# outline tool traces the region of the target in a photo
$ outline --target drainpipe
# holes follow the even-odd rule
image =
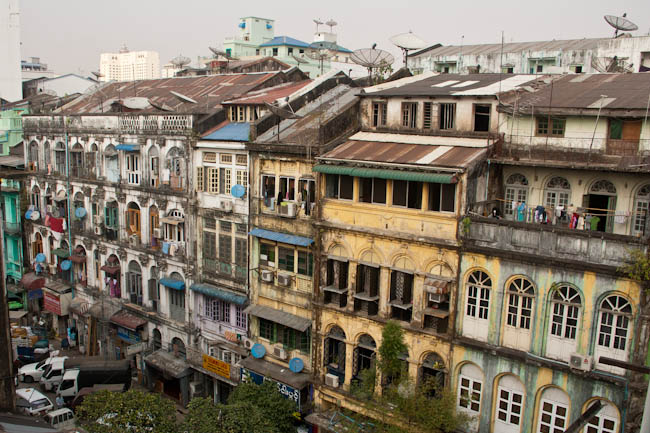
[[[69,253],[70,257],[72,254],[71,221],[71,209],[70,198],[71,194],[70,185],[69,160],[69,151],[68,146],[69,142],[69,138],[67,130],[67,119],[65,116],[64,119],[65,149],[66,161],[66,180],[67,198],[66,202],[67,208],[68,219],[67,223],[68,227],[68,237]],[[71,267],[70,279],[72,291],[72,298],[74,299],[75,295],[74,290],[74,272]]]

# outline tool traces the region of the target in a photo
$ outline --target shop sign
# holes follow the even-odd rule
[[[235,332],[229,331],[225,331],[224,334],[225,339],[231,342],[237,343],[239,342],[239,338],[237,334]]]
[[[205,370],[212,372],[216,374],[225,378],[230,379],[230,364],[210,356],[206,354],[202,354],[202,365]]]
[[[30,300],[43,298],[43,293],[42,289],[36,289],[28,291],[28,299]]]
[[[129,343],[138,343],[142,340],[141,339],[140,335],[136,332],[132,331],[118,325],[117,330],[117,337]]]
[[[61,314],[61,304],[59,296],[52,293],[46,291],[44,294],[44,309],[60,316]]]
[[[140,343],[133,344],[126,347],[125,354],[126,356],[130,356],[141,352],[144,350],[144,343],[140,342]]]
[[[259,385],[264,381],[271,381],[275,383],[279,392],[286,398],[294,401],[298,407],[298,411],[302,410],[300,409],[300,390],[297,390],[285,384],[259,374],[251,370],[242,367],[241,372],[242,377],[241,380],[246,383],[251,382],[255,383]]]

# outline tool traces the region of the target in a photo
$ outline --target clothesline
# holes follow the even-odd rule
[[[646,215],[648,211],[642,211],[638,212],[634,211],[629,212],[627,211],[618,211],[610,209],[591,208],[587,207],[579,206],[572,206],[575,208],[575,212],[579,212],[580,210],[597,211],[599,212],[598,215],[602,215],[604,211],[604,213],[611,213],[615,215],[620,215],[631,216],[639,214],[640,215]],[[562,206],[558,206],[530,205],[525,202],[523,202],[526,206],[534,208],[538,206],[541,206],[548,210],[554,210],[560,208],[565,211],[569,212],[569,206],[566,207]],[[506,203],[512,203],[514,202],[519,204],[519,202],[512,200],[507,200],[499,198],[494,199],[494,200]]]

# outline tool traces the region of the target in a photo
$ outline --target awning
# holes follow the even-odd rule
[[[242,367],[255,372],[265,377],[270,378],[279,382],[290,386],[297,390],[301,391],[304,387],[310,383],[310,375],[306,373],[292,373],[285,367],[250,356],[240,361]]]
[[[60,258],[67,258],[70,256],[69,251],[70,250],[62,248],[58,248],[54,250],[53,249],[53,254]]]
[[[81,298],[75,297],[70,304],[69,309],[73,312],[79,315],[86,315],[89,311],[90,307],[90,303],[87,301]]]
[[[367,168],[333,165],[320,164],[313,167],[312,171],[328,174],[339,174],[358,177],[369,178],[377,178],[397,180],[429,182],[449,184],[458,182],[454,175],[450,174],[434,173],[407,171]]]
[[[114,147],[117,150],[129,152],[138,152],[140,149],[140,145],[136,144],[120,144]]]
[[[182,358],[175,357],[173,353],[168,352],[164,349],[160,349],[145,357],[144,359],[147,364],[163,372],[176,379],[187,376],[193,373],[192,369],[186,360]]]
[[[163,223],[175,225],[177,225],[181,223],[184,223],[184,219],[183,218],[173,217],[163,217],[159,220]]]
[[[74,263],[85,263],[87,259],[87,256],[85,255],[78,255],[76,254],[69,257],[69,260]]]
[[[172,278],[163,278],[159,280],[159,283],[165,286],[166,287],[171,288],[177,290],[184,290],[185,288],[185,284],[183,280],[180,280]]]
[[[28,290],[40,289],[45,286],[45,278],[37,275],[34,273],[28,273],[23,275],[21,279],[21,285]]]
[[[192,290],[204,294],[204,295],[216,298],[226,302],[238,305],[245,305],[247,301],[247,296],[237,294],[232,292],[209,284],[203,283],[195,283],[190,286],[190,290]]]
[[[7,155],[3,156],[0,156],[0,166],[16,168],[20,167],[25,165],[23,156],[13,155]]]
[[[133,331],[136,331],[138,327],[145,325],[148,321],[130,313],[125,310],[121,310],[111,316],[110,321],[115,324],[123,327]]]
[[[14,311],[16,310],[12,311],[9,311],[9,316],[10,320],[17,321],[24,317],[24,316],[28,314],[28,311],[22,310]]]
[[[100,269],[103,271],[104,271],[109,274],[115,274],[120,272],[120,266],[103,265]]]
[[[261,305],[251,305],[244,310],[247,314],[275,322],[299,331],[302,332],[306,331],[311,325],[311,319],[302,317]]]
[[[271,240],[278,242],[300,246],[307,247],[311,245],[315,241],[312,239],[295,235],[291,235],[267,230],[258,228],[254,228],[249,234],[256,237]]]

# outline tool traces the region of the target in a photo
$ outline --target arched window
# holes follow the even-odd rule
[[[168,287],[170,316],[174,320],[181,322],[185,322],[185,285],[182,277],[178,272],[174,272],[167,278],[160,279],[160,283]]]
[[[374,339],[369,334],[362,334],[359,338],[356,346],[354,350],[353,363],[353,376],[360,379],[359,374],[362,371],[373,367],[374,362],[376,355],[376,349],[377,347]]]
[[[468,278],[466,286],[466,305],[463,323],[463,334],[483,341],[487,340],[489,315],[490,293],[492,287],[491,278],[483,271],[478,270],[471,273]]]
[[[412,260],[406,256],[402,256],[395,260],[393,267],[398,269],[391,269],[390,274],[390,308],[391,318],[407,322],[411,322],[412,313],[414,272],[415,266]]]
[[[110,144],[104,149],[105,165],[105,171],[106,179],[110,182],[118,182],[120,178],[120,173],[118,153],[114,146]]]
[[[159,172],[159,152],[157,146],[153,146],[149,149],[148,156],[148,164],[149,178],[150,186],[155,187],[159,186],[160,173]]]
[[[37,231],[34,236],[34,240],[32,246],[32,254],[34,260],[38,254],[43,253],[43,242],[41,234]]]
[[[46,141],[44,145],[44,162],[46,167],[48,171],[48,174],[52,169],[50,165],[51,165],[51,151],[49,142]]]
[[[545,206],[551,207],[553,208],[562,206],[566,210],[569,204],[570,194],[570,183],[563,177],[556,176],[551,178],[547,183],[545,189]]]
[[[588,209],[589,221],[589,225],[587,228],[598,231],[609,232],[613,231],[617,198],[617,192],[613,183],[607,180],[598,180],[592,184],[586,197],[586,202],[583,201]]]
[[[526,177],[517,173],[509,176],[506,181],[505,190],[505,199],[506,203],[505,208],[505,214],[508,216],[514,217],[515,211],[512,205],[513,202],[520,203],[527,203],[528,181]]]
[[[70,152],[69,159],[70,157],[70,175],[74,177],[78,177],[84,175],[84,150],[80,142],[76,142],[73,146]]]
[[[437,387],[441,388],[445,386],[447,370],[443,359],[436,353],[428,353],[424,359],[419,372],[419,378],[422,384],[434,388],[430,390],[429,395],[434,397]]]
[[[41,204],[40,189],[38,186],[34,185],[30,196],[30,203],[34,208],[34,210],[38,210],[41,209]]]
[[[162,348],[162,337],[160,332],[158,329],[154,329],[153,332],[152,338],[153,342],[153,348],[154,350],[158,350]]]
[[[524,277],[516,277],[508,283],[506,296],[508,305],[507,309],[506,324],[504,329],[503,340],[504,346],[527,351],[530,347],[531,333],[531,326],[535,293],[534,287],[531,281]]]
[[[185,238],[184,235],[184,215],[182,211],[175,209],[170,211],[169,211],[166,217],[162,219],[163,224],[164,228],[164,240],[171,242],[184,242]]]
[[[615,406],[608,402],[603,400],[601,400],[603,407],[599,410],[597,414],[590,418],[583,431],[585,433],[617,433],[620,420],[619,413]],[[585,408],[585,411],[595,403],[596,399]]]
[[[85,198],[82,192],[79,191],[74,194],[72,212],[73,220],[72,224],[74,229],[80,230],[84,230],[84,223],[86,216],[78,217],[77,214],[77,209],[84,208],[85,211]]]
[[[647,223],[650,200],[650,184],[648,184],[640,188],[635,197],[634,212],[634,216],[632,230],[632,235],[645,235],[648,231]]]
[[[57,142],[55,145],[55,173],[60,174],[66,175],[66,170],[65,145],[61,142]]]
[[[105,279],[104,281],[109,292],[111,297],[120,298],[121,296],[121,270],[120,263],[118,258],[115,254],[111,254],[107,259],[105,265],[100,268],[105,272]]]
[[[106,203],[104,211],[104,223],[105,235],[108,240],[117,240],[119,235],[119,210],[117,201],[114,200]]]
[[[169,169],[170,176],[169,180],[171,188],[179,190],[185,188],[185,162],[184,153],[179,147],[175,147],[170,149],[167,156],[167,162]]]
[[[89,151],[86,155],[86,162],[85,164],[87,169],[86,174],[94,178],[100,174],[97,171],[101,164],[98,163],[98,158],[99,154],[98,151],[98,147],[96,143],[92,143]]]
[[[175,356],[178,357],[185,359],[186,357],[186,352],[185,345],[181,339],[177,337],[174,337],[171,342],[172,346],[172,349]]]
[[[504,433],[520,433],[521,420],[525,395],[525,390],[523,384],[513,375],[507,374],[500,377],[497,386],[497,393],[496,412],[494,418],[495,432]]]
[[[380,266],[381,260],[376,252],[371,249],[364,252],[359,259],[359,263],[357,264],[354,299],[354,311],[361,312],[370,316],[378,314],[379,297],[378,295],[380,276]]]
[[[536,431],[540,433],[563,433],[568,426],[569,397],[565,392],[555,387],[549,387],[544,390],[540,398],[540,402],[538,418],[538,426]]]
[[[344,383],[345,379],[346,351],[346,343],[345,345],[346,336],[343,330],[337,326],[333,326],[328,333],[328,334],[324,341],[324,365],[327,369],[328,373],[335,375],[339,377],[339,383]]]
[[[484,375],[480,368],[471,363],[465,363],[460,369],[458,381],[458,409],[467,413],[473,418],[470,422],[472,425],[471,431],[477,431],[483,391],[484,385]]]
[[[82,244],[76,246],[70,259],[74,264],[75,280],[78,281],[85,286],[87,282],[86,251]]]
[[[599,326],[595,357],[597,362],[601,356],[617,359],[623,361],[627,361],[629,349],[629,327],[632,316],[632,306],[626,298],[616,295],[612,295],[605,298],[600,304],[598,326]],[[619,374],[624,372],[624,370],[604,364],[597,363],[599,370],[604,370]]]
[[[549,327],[549,340],[547,344],[547,355],[553,358],[567,361],[571,353],[575,353],[577,346],[577,334],[582,304],[581,298],[579,292],[571,286],[567,285],[561,285],[554,290],[552,294],[551,305],[551,315]]]
[[[141,231],[140,208],[136,202],[130,202],[127,206],[126,221],[127,231],[129,235],[135,235],[139,241]]]
[[[140,265],[135,261],[131,261],[128,267],[127,280],[130,302],[142,306],[143,304],[142,272]]]
[[[39,168],[39,149],[37,141],[31,141],[29,148],[29,161],[28,159],[29,166],[28,168],[32,171],[37,171]]]

